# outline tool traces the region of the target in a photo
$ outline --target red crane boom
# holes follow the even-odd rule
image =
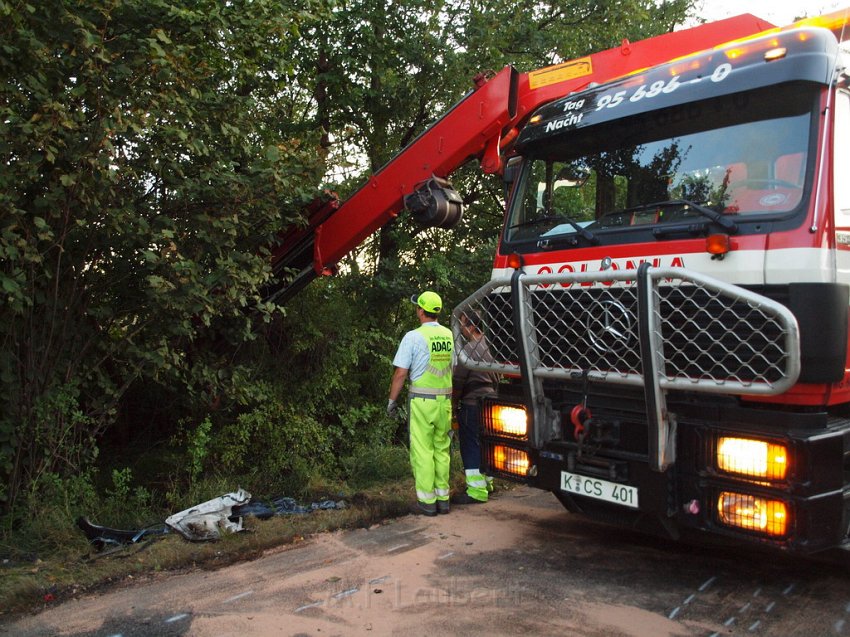
[[[633,43],[623,40],[621,46],[528,73],[519,73],[508,65],[489,80],[480,75],[475,78],[476,87],[443,116],[394,157],[347,200],[341,203],[335,200],[314,205],[307,213],[309,221],[306,228],[284,234],[273,252],[273,269],[281,279],[265,296],[283,301],[292,296],[317,275],[335,273],[336,263],[373,233],[398,215],[405,208],[405,198],[423,187],[437,176],[438,187],[451,188],[442,179],[472,159],[479,159],[484,173],[499,173],[503,165],[502,158],[531,113],[539,106],[595,83],[602,83],[647,67],[773,28],[771,24],[749,14],[739,16],[657,36]],[[287,281],[284,272],[298,272],[293,279]]]

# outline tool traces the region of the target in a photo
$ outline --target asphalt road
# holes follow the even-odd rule
[[[0,626],[0,634],[21,637],[68,635],[83,637],[302,635],[572,635],[584,637],[712,635],[829,636],[850,634],[850,578],[846,568],[722,543],[675,543],[589,522],[565,512],[551,494],[523,488],[504,493],[486,505],[454,507],[450,515],[431,518],[409,516],[370,528],[322,535],[268,553],[261,558],[215,571],[163,576],[78,600]]]

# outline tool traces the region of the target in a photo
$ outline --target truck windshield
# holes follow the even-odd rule
[[[586,245],[590,242],[619,243],[648,240],[647,230],[681,224],[697,232],[713,227],[714,231],[747,232],[746,221],[786,218],[800,212],[810,187],[813,153],[811,145],[817,90],[814,85],[799,83],[690,103],[575,130],[549,139],[543,137],[523,150],[528,155],[512,200],[505,231],[505,242],[535,245]],[[667,235],[655,229],[656,239]]]

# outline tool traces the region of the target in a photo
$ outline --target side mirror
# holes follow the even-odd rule
[[[514,157],[508,160],[503,171],[503,181],[506,192],[510,190],[518,175],[522,162],[522,157]]]

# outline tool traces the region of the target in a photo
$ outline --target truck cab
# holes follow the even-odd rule
[[[461,363],[505,376],[498,398],[483,403],[481,427],[484,471],[552,491],[569,510],[619,524],[677,536],[687,527],[804,553],[847,545],[850,521],[850,376],[848,372],[848,305],[850,301],[850,103],[846,52],[835,17],[764,31],[574,92],[537,108],[517,137],[505,170],[509,193],[505,222],[490,281],[460,305],[454,313],[455,338],[464,346],[458,318],[471,309],[485,320],[487,356],[469,356]]]

